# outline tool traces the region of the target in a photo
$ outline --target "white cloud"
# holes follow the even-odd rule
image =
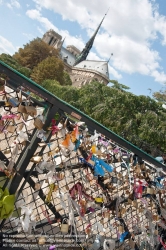
[[[162,42],[162,45],[166,45],[166,16],[159,16],[158,12],[157,14],[156,12],[156,18],[155,27],[156,31],[157,31],[161,34],[163,38],[161,42]]]
[[[97,55],[97,54],[91,51],[89,54],[87,59],[90,60],[100,60],[98,61],[103,60],[98,56]]]
[[[153,41],[163,38],[161,41],[162,45],[166,45],[166,17],[159,14],[159,10],[155,0],[118,0],[118,5],[116,0],[98,0],[96,5],[96,1],[83,0],[77,0],[77,4],[72,0],[63,0],[59,1],[45,0],[33,0],[40,9],[45,8],[53,11],[61,15],[64,20],[76,21],[81,27],[86,29],[88,36],[92,34],[98,25],[104,14],[109,7],[111,7],[102,25],[102,28],[95,40],[94,47],[97,51],[97,55],[93,54],[93,58],[98,57],[108,59],[112,52],[114,55],[111,61],[112,65],[110,67],[110,73],[119,74],[116,76],[121,77],[118,71],[124,72],[129,74],[136,73],[152,76],[157,81],[161,83],[165,81],[165,75],[160,66],[160,61],[161,59],[159,53],[153,49]],[[55,27],[56,31],[62,34],[48,19],[41,16],[40,12],[38,11],[39,16],[38,19],[44,25],[46,29]],[[73,39],[67,31],[61,31],[67,34],[67,40],[74,42],[76,47],[81,48],[83,47],[83,42],[81,38]],[[38,16],[36,12],[37,10],[34,10],[34,15]]]
[[[39,27],[37,25],[37,30],[38,30],[40,34],[44,35],[44,31]]]
[[[155,81],[157,82],[161,82],[162,83],[166,82],[166,74],[162,71],[160,72],[156,70],[154,70],[151,75],[153,78],[154,76]]]
[[[24,33],[22,34],[30,40],[34,39],[36,36],[32,35],[33,34]]]
[[[21,7],[20,3],[16,0],[11,0],[10,3],[8,3],[6,4],[8,8],[12,8],[10,9],[14,8],[12,7],[19,8]]]
[[[109,73],[115,77],[117,79],[121,79],[122,77],[121,73],[120,75],[117,70],[114,70],[116,69],[109,64],[108,66],[109,70]],[[111,77],[110,76],[110,78],[111,78]]]
[[[34,20],[36,20],[42,25],[45,30],[53,29],[54,30],[58,33],[64,38],[65,36],[65,43],[67,42],[68,44],[75,45],[77,48],[82,49],[84,46],[84,42],[83,42],[81,37],[77,37],[71,36],[67,30],[60,30],[48,20],[48,18],[43,17],[40,12],[40,11],[36,9],[31,9],[33,10],[28,10],[26,13],[27,16]]]
[[[0,36],[0,54],[3,53],[9,54],[12,55],[16,50],[12,43],[2,36]]]

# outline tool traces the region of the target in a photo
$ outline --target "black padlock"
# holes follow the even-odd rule
[[[3,161],[6,166],[8,166],[9,162],[9,161],[6,156],[1,152],[3,151],[0,151],[0,160]]]

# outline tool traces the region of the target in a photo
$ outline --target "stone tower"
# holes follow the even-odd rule
[[[48,44],[56,49],[60,49],[62,44],[62,36],[57,33],[53,30],[52,29],[48,31],[43,35],[43,36],[42,40]]]

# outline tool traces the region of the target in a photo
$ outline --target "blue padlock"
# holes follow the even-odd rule
[[[16,107],[18,107],[19,103],[19,101],[15,98],[13,97],[9,99],[8,102],[11,106]]]

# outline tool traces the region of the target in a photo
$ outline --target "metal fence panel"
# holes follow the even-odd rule
[[[0,73],[7,77],[5,85],[0,94],[0,110],[1,114],[0,125],[0,164],[1,168],[0,175],[0,220],[1,235],[0,240],[1,249],[13,248],[18,249],[101,249],[107,250],[112,249],[156,249],[165,244],[163,238],[166,217],[165,210],[165,166],[146,153],[117,135],[78,110],[54,96],[47,91],[0,61]]]

